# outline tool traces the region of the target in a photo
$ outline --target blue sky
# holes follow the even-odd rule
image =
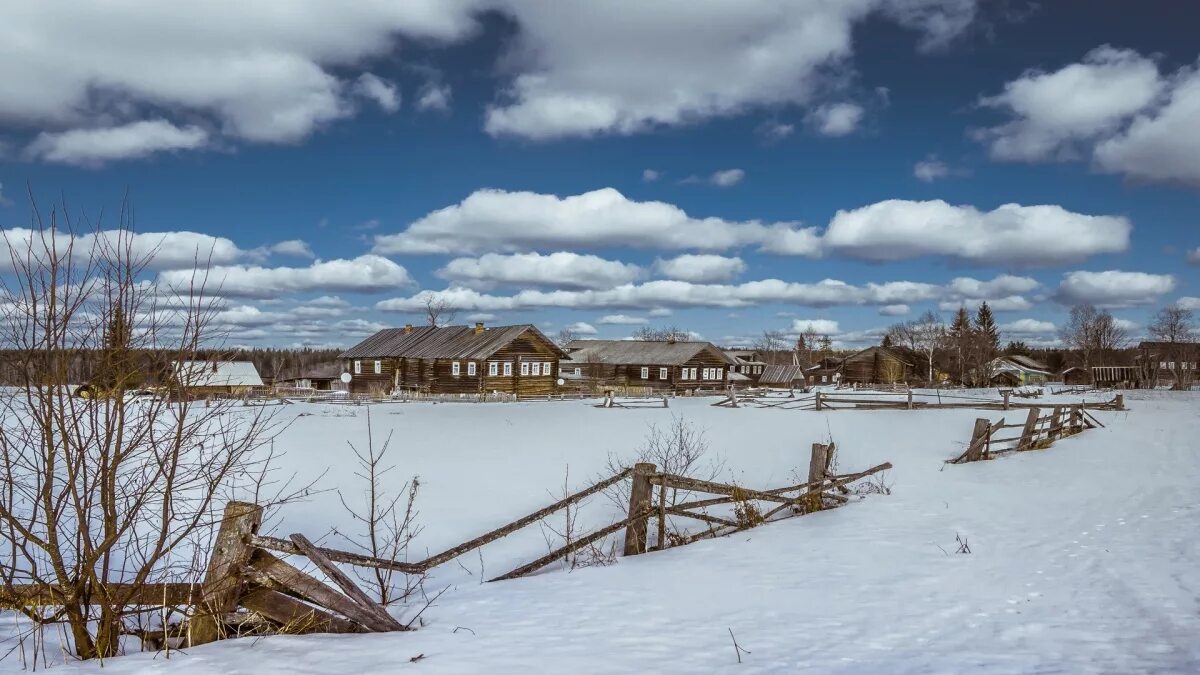
[[[378,327],[416,321],[421,295],[433,291],[461,306],[458,321],[535,322],[551,333],[571,324],[587,335],[622,338],[640,325],[673,323],[720,343],[746,342],[764,329],[797,330],[811,323],[846,346],[871,343],[888,323],[985,299],[997,305],[1008,338],[1050,345],[1071,301],[1109,306],[1138,335],[1155,309],[1173,302],[1200,308],[1200,50],[1189,31],[1198,11],[1174,2],[1060,2],[1048,3],[909,0],[611,3],[464,0],[345,10],[330,2],[199,3],[177,12],[131,2],[120,10],[85,1],[67,16],[44,4],[29,7],[0,33],[0,225],[29,227],[29,189],[43,205],[63,197],[76,212],[114,211],[127,189],[137,207],[137,228],[185,260],[201,246],[212,249],[234,339],[243,344],[351,344]],[[165,260],[155,274],[170,283],[189,271]]]

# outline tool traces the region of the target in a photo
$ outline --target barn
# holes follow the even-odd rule
[[[189,397],[201,397],[215,395],[244,395],[257,388],[261,388],[265,385],[252,361],[228,361],[212,360],[210,361],[178,361],[172,363],[172,371],[175,384]]]
[[[276,388],[302,389],[311,389],[317,391],[331,391],[340,390],[345,388],[340,379],[345,370],[343,364],[336,362],[331,362],[313,365],[287,372],[273,382]]]
[[[509,393],[522,397],[547,395],[555,392],[559,361],[566,353],[532,324],[490,327],[478,322],[474,326],[414,327],[410,324],[404,327],[381,330],[338,356],[352,377],[349,387],[352,393],[386,394],[399,389],[448,394]]]
[[[806,388],[810,382],[806,372],[811,366],[807,367],[800,365],[766,365],[758,381],[759,386],[777,388],[802,389]]]
[[[729,375],[736,361],[710,342],[693,341],[576,340],[566,346],[570,361],[563,361],[563,370],[571,376],[583,378],[594,389],[635,387],[674,392],[685,392],[700,389],[725,389],[729,384]]]
[[[891,347],[873,346],[852,354],[843,360],[839,369],[841,383],[872,384],[887,384],[907,382],[915,377],[916,359],[899,348]]]

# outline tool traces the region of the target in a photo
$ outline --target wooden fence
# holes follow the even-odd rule
[[[1006,423],[1004,417],[994,423],[983,417],[976,420],[970,441],[964,453],[946,462],[957,464],[991,459],[999,455],[1047,448],[1061,438],[1081,433],[1086,430],[1104,426],[1081,404],[1053,406],[1044,416],[1040,407],[1030,407],[1024,422]]]
[[[793,392],[745,392],[729,391],[724,398],[711,405],[718,407],[735,408],[767,408],[820,411],[846,409],[869,410],[987,409],[1003,410],[1036,408],[1046,404],[1011,400],[1015,397],[1012,391],[1002,391],[999,399],[979,396],[949,395],[938,392],[927,394],[915,394],[911,390],[904,392],[904,400],[876,398],[879,392],[817,391],[806,395]],[[1083,408],[1093,410],[1124,410],[1123,395],[1117,393],[1111,401],[1075,404]],[[916,395],[920,397],[933,400],[917,400]]]
[[[807,482],[762,490],[660,472],[654,464],[639,463],[507,524],[417,562],[389,560],[318,546],[300,533],[282,539],[259,533],[264,511],[258,504],[234,501],[226,505],[203,581],[196,583],[154,584],[137,587],[111,583],[106,591],[130,593],[131,605],[189,607],[187,622],[142,638],[153,645],[172,638],[185,645],[197,645],[229,637],[268,631],[351,633],[410,631],[411,623],[402,625],[334,563],[389,570],[408,575],[423,575],[432,569],[537,522],[588,497],[628,480],[629,508],[623,519],[571,539],[549,553],[489,580],[506,580],[528,575],[624,529],[624,556],[730,534],[773,521],[846,504],[851,483],[891,468],[887,462],[856,473],[837,475],[830,474],[835,446],[813,443]],[[0,604],[18,607],[53,605],[62,596],[53,586],[15,586],[0,594]],[[668,536],[668,520],[675,517],[703,522],[707,529]],[[301,570],[277,554],[306,558],[326,577],[324,581]],[[732,508],[732,515],[712,515],[706,509],[722,505]],[[658,526],[654,545],[649,547],[649,524],[653,519]],[[692,493],[713,494],[712,498],[690,499]],[[689,501],[674,501],[682,493]]]

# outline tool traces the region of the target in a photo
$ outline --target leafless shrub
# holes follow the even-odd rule
[[[606,477],[613,475],[636,463],[654,463],[660,472],[709,481],[715,480],[724,470],[726,462],[722,455],[710,456],[710,447],[704,430],[698,428],[683,417],[673,415],[670,425],[664,429],[652,423],[643,445],[632,459],[622,459],[610,453],[606,467]],[[620,482],[605,491],[606,496],[622,510],[628,509],[629,485],[625,482]],[[688,491],[669,488],[667,498],[668,505],[675,505],[687,497]]]
[[[891,495],[893,482],[888,481],[888,473],[885,471],[873,475],[862,481],[856,483],[853,490],[854,494],[862,496],[872,494]]]
[[[422,528],[417,522],[416,500],[420,485],[419,477],[414,476],[393,492],[386,487],[386,480],[396,467],[385,462],[392,438],[391,431],[380,447],[375,445],[369,407],[367,413],[367,447],[361,450],[352,443],[348,443],[357,460],[359,467],[355,474],[363,483],[362,495],[366,507],[353,507],[339,489],[338,494],[343,507],[363,530],[356,533],[334,532],[372,557],[396,561],[407,561],[409,545],[420,533]],[[375,568],[367,572],[359,572],[355,572],[367,588],[385,606],[409,598],[423,580],[422,576],[402,574],[390,569]],[[403,582],[395,578],[398,573]]]
[[[960,534],[956,533],[956,542],[958,545],[956,552],[958,554],[971,554],[972,552],[968,543],[967,538],[961,536]]]

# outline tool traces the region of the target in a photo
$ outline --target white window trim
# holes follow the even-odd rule
[[[581,376],[581,368],[579,367],[575,367],[574,370],[574,375],[579,376]]]
[[[452,361],[452,375],[456,377],[461,376],[461,366],[459,361]]]
[[[640,379],[645,380],[649,380],[649,367],[643,366],[640,371],[641,377]]]
[[[498,376],[499,372],[499,362],[491,361],[488,365],[488,375],[492,377]]]
[[[665,381],[668,379],[668,368],[660,367],[659,372],[659,379]]]
[[[362,364],[361,360],[354,360],[354,374],[362,374]]]
[[[477,373],[477,365],[475,361],[471,361],[467,363],[468,369],[468,376],[475,376]]]
[[[382,374],[382,362],[379,360],[374,360],[374,374]]]
[[[541,362],[533,362],[531,365],[531,376],[541,376]]]
[[[508,377],[512,376],[513,369],[513,365],[511,361],[505,361],[503,367],[503,372],[504,376]]]
[[[521,361],[520,372],[521,376],[528,376],[530,373],[530,362]]]

